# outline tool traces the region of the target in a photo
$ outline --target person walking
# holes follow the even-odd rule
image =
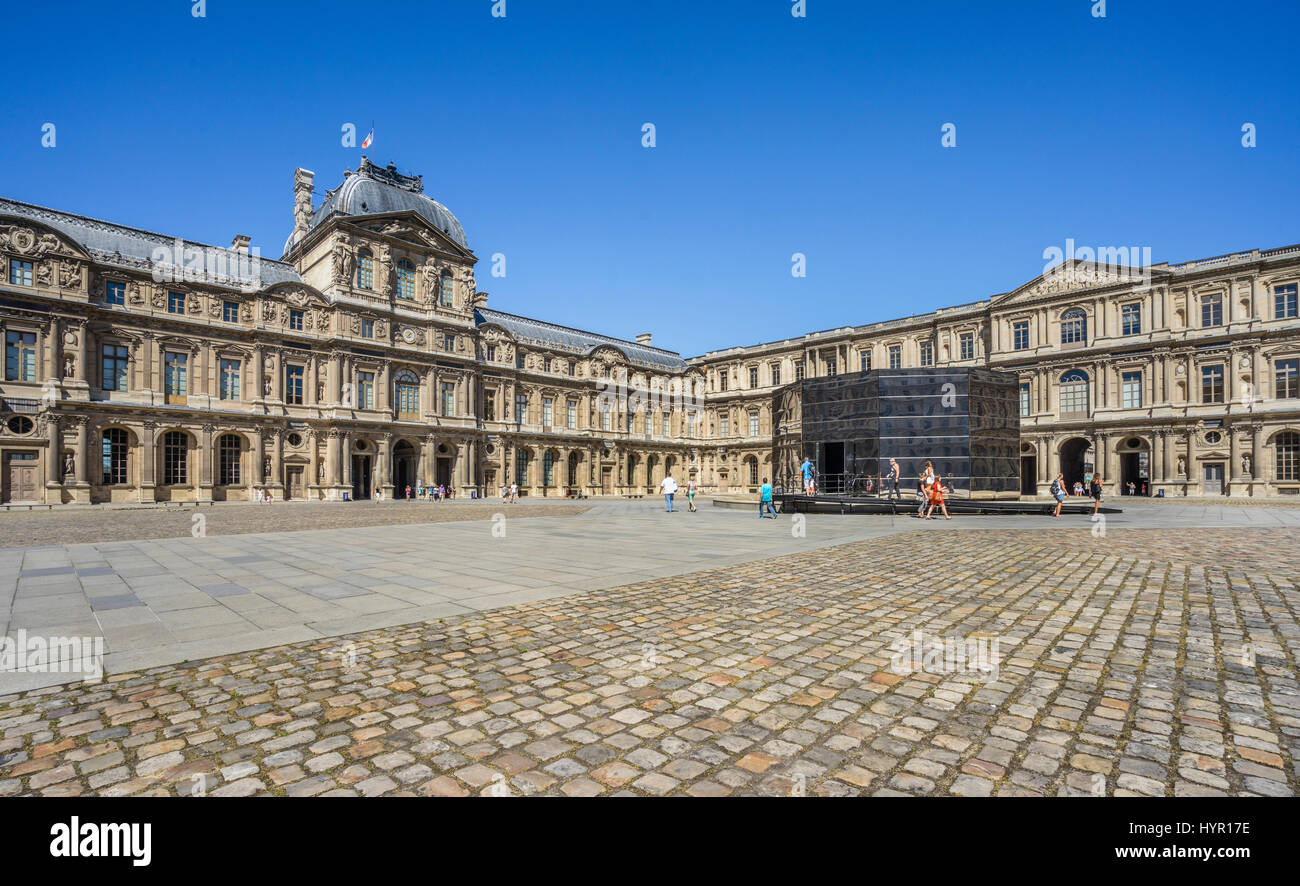
[[[695,503],[695,497],[698,491],[698,485],[696,479],[692,478],[688,481],[687,490],[689,512],[693,513],[697,511]]]
[[[902,498],[899,486],[901,478],[901,470],[895,458],[890,457],[889,462],[890,468],[887,476],[890,482],[890,497],[894,499]]]
[[[665,498],[667,512],[672,514],[674,497],[677,490],[677,483],[669,471],[661,481],[660,488]]]
[[[766,512],[771,514],[772,519],[777,519],[777,515],[774,509],[772,501],[773,489],[769,482],[768,478],[764,477],[760,490],[759,519],[766,517]]]
[[[1061,515],[1061,508],[1066,496],[1066,484],[1062,473],[1058,473],[1056,477],[1052,482],[1049,488],[1050,494],[1055,498],[1056,502],[1055,508],[1052,516],[1058,519]]]
[[[923,473],[918,475],[916,496],[917,500],[917,511],[913,516],[917,518],[923,517],[926,506],[928,502],[928,489],[926,481],[926,475]]]
[[[810,458],[806,457],[800,466],[800,470],[802,477],[804,490],[807,495],[812,495],[814,492],[813,470],[813,465]]]
[[[932,514],[936,506],[940,508],[945,519],[951,520],[951,517],[946,510],[946,504],[943,495],[943,484],[942,479],[936,476],[933,480],[930,493],[929,508],[924,519],[932,519]]]
[[[1094,501],[1094,509],[1091,515],[1096,516],[1099,512],[1099,508],[1102,501],[1102,497],[1103,489],[1100,476],[1094,474],[1091,481],[1089,492]]]
[[[518,503],[518,485],[516,482],[512,482],[509,489],[510,495],[510,503]]]

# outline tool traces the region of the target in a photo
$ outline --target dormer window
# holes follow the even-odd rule
[[[452,276],[449,270],[444,269],[440,274],[439,297],[439,304],[444,307],[449,307],[453,305],[452,292]]]
[[[1061,317],[1061,344],[1087,343],[1087,314],[1081,309],[1076,308],[1066,311]]]

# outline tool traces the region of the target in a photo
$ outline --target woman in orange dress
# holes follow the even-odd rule
[[[937,505],[941,510],[945,519],[952,519],[946,510],[946,505],[943,496],[942,480],[936,475],[931,485],[930,500],[929,507],[925,519],[932,519],[931,515]]]

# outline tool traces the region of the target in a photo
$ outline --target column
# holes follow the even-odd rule
[[[1225,491],[1230,497],[1235,493],[1234,486],[1245,481],[1241,469],[1241,442],[1238,427],[1229,425],[1225,430],[1228,436],[1230,453],[1228,467],[1225,473]]]
[[[250,453],[250,465],[248,487],[248,500],[253,501],[256,496],[255,489],[265,482],[263,474],[263,437],[261,428],[256,428],[251,432]]]
[[[204,424],[201,429],[198,446],[197,456],[199,461],[198,477],[199,481],[196,488],[196,501],[211,501],[214,483],[213,472],[214,453],[213,448],[213,438],[214,426],[210,424]]]
[[[252,361],[252,379],[251,400],[260,400],[265,397],[264,376],[264,355],[262,345],[254,345]]]
[[[140,502],[154,502],[155,474],[156,461],[155,450],[156,423],[148,421],[143,423],[141,433],[141,439],[137,472]]]
[[[75,464],[75,482],[79,485],[88,485],[89,469],[91,455],[89,443],[89,420],[80,417],[77,421],[77,456]]]
[[[341,432],[334,430],[330,430],[326,439],[326,483],[331,487],[339,485],[340,474],[339,469],[339,456]]]
[[[338,445],[341,450],[341,470],[340,475],[342,484],[349,493],[354,485],[352,474],[352,435],[347,432],[342,432]]]
[[[46,485],[47,489],[61,488],[63,473],[62,431],[59,419],[55,414],[48,414],[46,418],[46,429],[48,442],[46,464]],[[61,493],[56,493],[51,497],[47,492],[47,503],[61,504]]]

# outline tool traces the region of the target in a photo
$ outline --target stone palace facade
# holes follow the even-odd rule
[[[799,428],[779,420],[782,387],[806,376],[900,367],[988,366],[1020,375],[1022,492],[1041,494],[1058,470],[1072,480],[1094,465],[1113,495],[1129,485],[1170,496],[1300,494],[1300,246],[1244,252],[1176,265],[1072,260],[1011,292],[936,312],[687,358],[652,345],[649,334],[627,341],[490,309],[473,276],[477,260],[455,215],[423,193],[422,180],[365,161],[317,203],[312,172],[297,170],[293,190],[294,226],[279,261],[261,258],[243,236],[220,248],[0,198],[0,325],[6,349],[0,392],[0,504],[248,500],[265,491],[276,499],[333,500],[403,496],[408,486],[447,484],[462,496],[490,494],[513,480],[525,495],[635,495],[653,491],[667,470],[712,491],[753,492],[764,476],[791,483]]]

